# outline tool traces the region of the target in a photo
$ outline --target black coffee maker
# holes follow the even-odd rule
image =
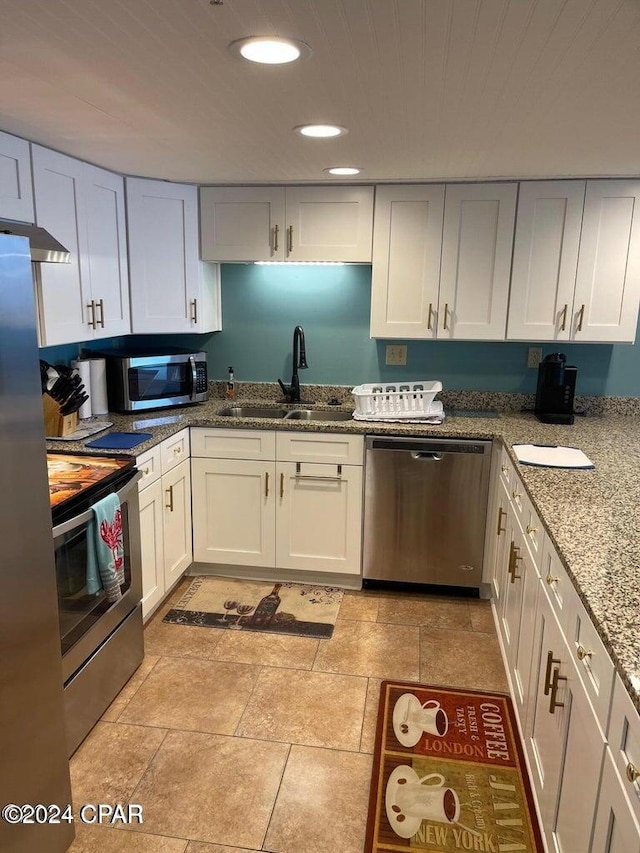
[[[576,366],[566,366],[566,356],[561,353],[553,353],[545,357],[538,367],[538,378],[535,405],[535,415],[542,423],[561,424],[574,424],[574,401],[577,371]]]

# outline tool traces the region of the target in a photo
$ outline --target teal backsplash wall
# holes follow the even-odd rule
[[[119,341],[124,344],[145,342],[203,348],[208,352],[211,378],[226,379],[228,365],[233,365],[237,381],[275,381],[279,377],[288,382],[291,377],[293,328],[298,324],[304,326],[309,369],[300,373],[302,383],[352,385],[383,380],[439,379],[450,389],[534,392],[538,370],[526,368],[528,343],[408,341],[407,366],[385,366],[385,346],[395,341],[378,341],[369,339],[371,268],[366,265],[306,266],[226,264],[222,266],[223,331],[208,336],[192,335],[166,337],[134,336]],[[568,362],[578,367],[577,394],[640,397],[640,345],[543,344],[543,355],[557,350],[566,353]],[[41,356],[49,361],[68,360],[77,354],[79,345],[41,349]],[[89,343],[91,349],[114,345],[118,340]]]

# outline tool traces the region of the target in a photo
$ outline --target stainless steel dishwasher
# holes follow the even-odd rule
[[[366,442],[363,570],[365,586],[384,581],[480,588],[481,583],[490,468],[491,440],[431,439],[368,437]]]

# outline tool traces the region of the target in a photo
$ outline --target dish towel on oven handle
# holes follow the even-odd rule
[[[121,503],[114,492],[92,505],[93,519],[88,528],[87,537],[88,554],[87,559],[87,592],[94,595],[103,587],[108,603],[114,603],[122,597],[121,586],[124,582],[124,554]]]

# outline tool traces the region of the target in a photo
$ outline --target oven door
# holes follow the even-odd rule
[[[87,554],[89,526],[93,523],[93,511],[89,509],[53,528],[59,618],[64,682],[68,680],[93,652],[100,646],[139,603],[142,593],[138,487],[137,482],[141,475],[137,472],[117,493],[121,506],[122,515],[125,580],[121,587],[122,598],[114,603],[108,603],[103,589],[94,594],[87,593]]]
[[[206,388],[206,363],[197,361],[193,356],[181,356],[131,358],[127,369],[126,384],[127,409],[133,411],[195,403],[206,399],[206,394],[202,393]],[[205,378],[204,388],[202,380],[203,374]]]

